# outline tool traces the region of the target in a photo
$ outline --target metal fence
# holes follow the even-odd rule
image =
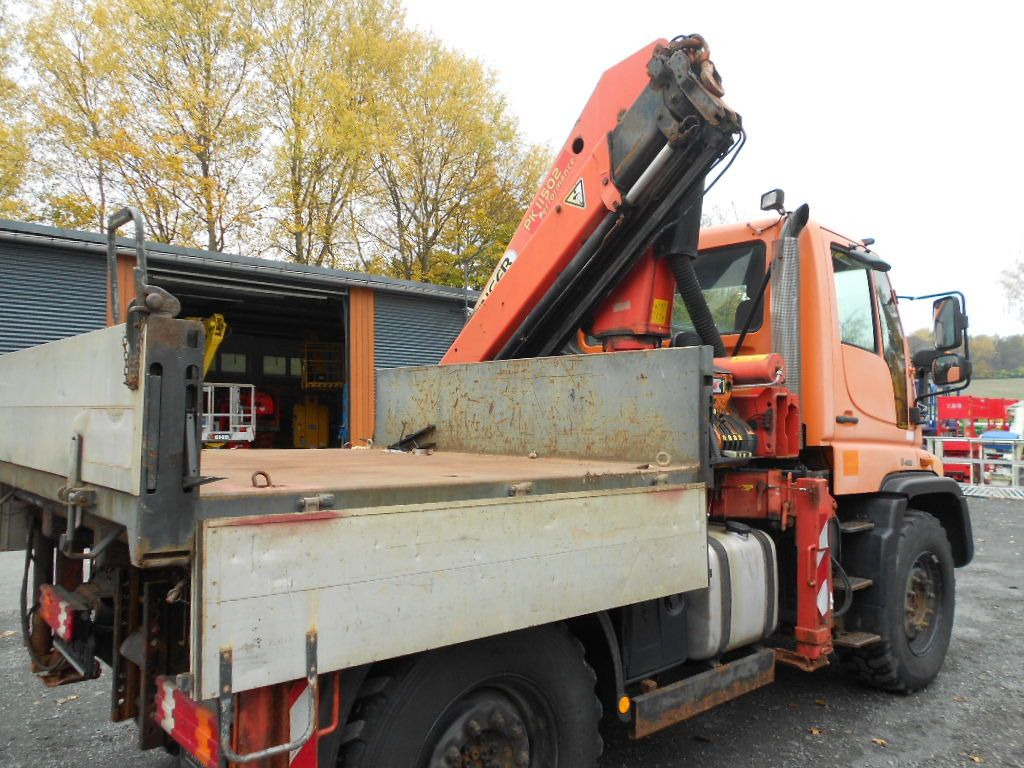
[[[1024,440],[993,437],[925,437],[926,448],[942,460],[946,475],[958,480],[966,495],[1024,499]]]

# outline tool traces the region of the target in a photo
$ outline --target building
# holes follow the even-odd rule
[[[364,442],[373,435],[374,370],[378,368],[437,363],[464,324],[467,309],[477,294],[453,288],[346,271],[149,243],[147,247],[149,281],[172,292],[182,303],[181,317],[207,318],[216,313],[224,315],[230,330],[205,377],[208,382],[250,384],[271,399],[273,412],[259,431],[262,445],[283,447],[295,444],[295,406],[309,406],[329,419],[328,445]],[[0,220],[0,354],[103,327],[108,321],[105,239],[103,235]],[[119,239],[120,305],[126,307],[133,282],[134,248],[131,240]]]

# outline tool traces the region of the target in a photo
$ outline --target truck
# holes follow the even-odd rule
[[[187,766],[418,768],[469,766],[588,768],[596,764],[608,728],[641,738],[772,682],[779,663],[811,672],[837,662],[865,684],[900,693],[920,690],[937,676],[949,646],[954,614],[955,572],[974,556],[970,517],[961,489],[921,446],[922,392],[956,386],[969,376],[963,305],[955,294],[934,299],[935,347],[910,359],[885,261],[864,242],[811,221],[806,204],[788,211],[778,189],[762,198],[765,220],[699,230],[708,174],[724,171],[743,139],[742,119],[728,107],[705,39],[692,35],[654,41],[604,73],[459,335],[439,365],[377,371],[374,446],[362,449],[212,451],[201,444],[204,338],[202,323],[178,317],[179,299],[148,280],[141,215],[128,208],[109,221],[110,327],[0,357],[0,474],[4,544],[26,551],[20,608],[31,670],[48,686],[71,684],[109,672],[112,720],[135,720],[140,749],[165,748]],[[132,286],[118,289],[117,230],[136,222]]]

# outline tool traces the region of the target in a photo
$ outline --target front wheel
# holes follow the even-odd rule
[[[915,510],[905,512],[897,553],[897,563],[885,593],[891,597],[884,613],[884,626],[878,629],[883,641],[865,648],[844,652],[844,667],[856,677],[871,686],[901,692],[911,692],[924,688],[934,680],[945,658],[950,641],[954,615],[955,591],[954,567],[950,544],[941,525],[932,515]]]
[[[595,675],[584,659],[582,646],[561,626],[534,628],[380,664],[362,686],[352,719],[344,730],[338,768],[528,768],[592,768],[601,752],[602,743],[597,729],[601,708],[594,694]]]

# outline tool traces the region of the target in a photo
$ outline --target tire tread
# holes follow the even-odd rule
[[[352,716],[343,729],[336,768],[383,768],[368,764],[369,745],[386,736],[383,732],[391,706],[404,678],[413,671],[416,665],[417,656],[379,663],[373,668],[361,687],[352,711]],[[575,651],[582,677],[590,682],[591,690],[595,690],[597,679],[596,672],[586,660],[584,646],[568,629],[563,623],[549,628],[565,634]],[[603,752],[604,744],[597,727],[603,713],[603,708],[596,693],[592,693],[593,705],[591,730],[594,740],[592,747],[594,762]]]
[[[919,689],[924,686],[911,686],[901,674],[900,661],[891,641],[883,633],[879,633],[884,637],[881,641],[861,649],[846,649],[840,656],[843,670],[859,681],[869,686],[891,692],[907,694]],[[904,514],[904,521],[900,534],[899,552],[903,550],[903,543],[909,535],[922,527],[931,528],[945,539],[947,535],[938,520],[928,513],[908,508]]]

